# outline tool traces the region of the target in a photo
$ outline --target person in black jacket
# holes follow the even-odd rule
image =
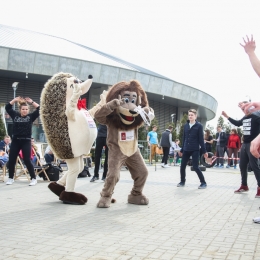
[[[184,124],[183,138],[182,142],[183,144],[182,148],[180,152],[182,154],[182,158],[180,171],[181,181],[176,187],[181,187],[185,186],[186,178],[186,168],[188,160],[192,155],[192,162],[193,168],[196,172],[200,180],[201,184],[198,188],[201,189],[205,189],[207,186],[204,176],[199,167],[199,162],[200,148],[206,159],[208,156],[208,154],[206,151],[204,142],[203,127],[200,123],[196,121],[197,115],[197,111],[194,109],[190,109],[188,112],[188,117],[189,119],[185,125]]]
[[[240,154],[240,163],[239,163],[241,174],[241,179],[242,179],[240,188],[233,193],[241,193],[246,192],[249,190],[247,182],[247,177],[248,175],[247,166],[249,162],[257,181],[258,186],[257,193],[255,196],[256,198],[260,198],[260,169],[258,163],[258,159],[251,154],[250,151],[251,142],[257,137],[260,132],[260,111],[252,112],[245,110],[241,107],[245,115],[242,119],[238,120],[234,120],[233,118],[229,117],[225,111],[222,111],[222,115],[228,119],[232,124],[239,127],[243,125],[243,143],[241,147]],[[246,101],[241,103],[247,103]]]
[[[100,160],[102,157],[102,152],[104,146],[105,148],[105,155],[104,168],[103,173],[102,180],[105,181],[108,169],[108,162],[107,164],[108,156],[108,149],[106,141],[107,137],[107,126],[105,125],[100,124],[98,130],[97,138],[96,138],[95,157],[95,162],[94,175],[90,181],[90,182],[94,182],[97,180],[99,180],[99,172]]]
[[[217,129],[216,138],[214,141],[216,142],[216,150],[217,162],[215,166],[215,167],[224,168],[224,155],[225,149],[227,142],[227,138],[226,133],[222,131],[222,127],[220,125],[216,127],[218,128]]]
[[[16,97],[5,106],[6,112],[9,114],[13,121],[13,133],[12,144],[10,149],[9,158],[9,178],[5,184],[9,185],[13,184],[14,180],[14,172],[16,161],[18,155],[20,150],[22,150],[24,162],[29,172],[31,177],[31,181],[29,186],[33,186],[37,184],[36,176],[34,170],[33,166],[30,159],[31,155],[31,144],[32,128],[32,124],[39,116],[39,104],[33,101],[28,97],[24,99],[20,97]],[[19,113],[12,109],[12,105],[17,101],[19,105]],[[36,109],[33,113],[29,113],[29,107],[27,102],[33,105]]]
[[[168,160],[170,149],[170,147],[173,147],[172,136],[172,134],[171,133],[173,128],[170,124],[168,128],[163,132],[161,137],[160,146],[162,147],[163,151],[163,155],[161,165],[163,168],[167,168],[170,167],[167,162]]]

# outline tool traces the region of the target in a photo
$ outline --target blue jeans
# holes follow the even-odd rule
[[[182,159],[181,163],[180,172],[181,178],[181,182],[185,183],[186,179],[186,168],[188,161],[191,155],[192,157],[192,163],[194,171],[196,172],[202,184],[206,184],[204,177],[204,176],[198,166],[200,153],[199,150],[197,151],[183,151]]]

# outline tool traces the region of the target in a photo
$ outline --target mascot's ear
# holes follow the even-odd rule
[[[139,95],[136,102],[137,107],[139,104],[141,107],[141,101],[142,103],[141,98],[141,96]]]
[[[92,83],[93,79],[89,77],[89,79],[88,79],[82,83],[80,84],[79,84],[82,91],[82,95],[86,93],[86,91],[87,93]]]

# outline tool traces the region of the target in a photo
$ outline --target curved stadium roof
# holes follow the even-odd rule
[[[13,27],[2,25],[0,25],[0,46],[38,52],[43,53],[83,60],[87,60],[92,62],[99,63],[140,72],[160,77],[167,79],[167,78],[161,75],[141,67],[128,62],[116,57],[88,47],[78,43],[73,42],[69,40],[54,36]],[[47,42],[49,44],[42,44]]]
[[[13,72],[11,71],[32,73],[36,75],[43,75],[50,76],[60,71],[68,71],[82,79],[86,79],[88,74],[92,74],[96,83],[112,85],[119,81],[125,80],[136,79],[140,81],[145,90],[154,101],[162,102],[161,96],[169,97],[164,99],[164,103],[180,107],[198,107],[199,118],[203,118],[207,121],[214,118],[217,110],[217,103],[216,99],[204,92],[192,87],[179,83],[157,73],[128,62],[116,57],[65,39],[49,35],[4,25],[0,25],[0,72]]]

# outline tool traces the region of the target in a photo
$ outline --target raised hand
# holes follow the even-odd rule
[[[245,114],[248,114],[253,112],[258,111],[260,110],[260,102],[256,102],[244,103],[240,102],[242,103],[239,103],[239,107],[243,110]]]
[[[31,103],[34,101],[28,97],[26,97],[25,100],[26,102]]]
[[[254,42],[253,35],[251,35],[251,39],[250,40],[248,36],[246,36],[246,39],[243,37],[244,44],[241,44],[240,42],[240,44],[244,49],[247,54],[253,53],[255,51],[256,47],[255,40]]]
[[[223,112],[221,113],[224,117],[228,118],[229,117],[225,111],[221,111]]]

